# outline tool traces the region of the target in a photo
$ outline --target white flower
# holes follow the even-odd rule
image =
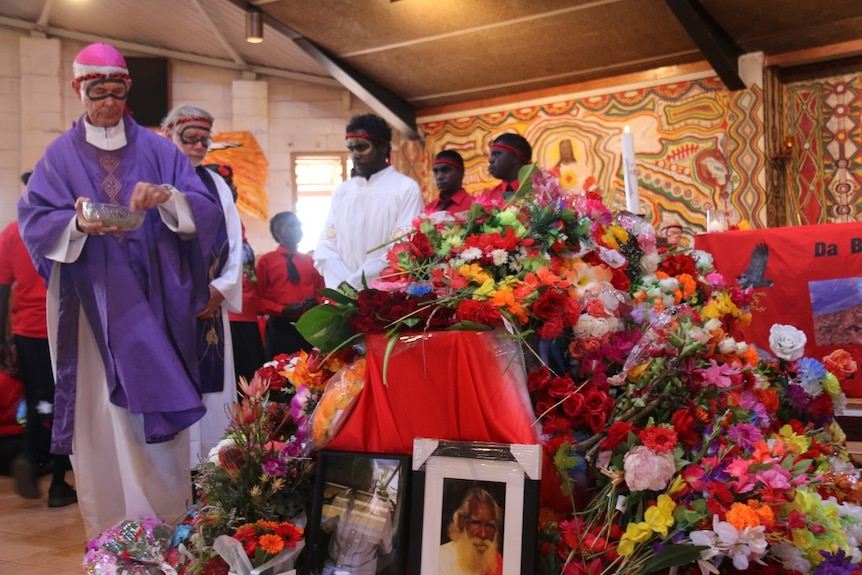
[[[757,560],[766,553],[767,545],[764,532],[765,526],[747,527],[739,530],[729,522],[720,521],[718,515],[713,515],[713,530],[719,538],[718,548],[722,550],[726,556],[731,558],[736,569],[742,571],[748,569],[751,557]]]
[[[461,252],[461,256],[463,260],[467,262],[475,260],[483,256],[481,249],[476,247],[470,247]]]
[[[492,258],[493,264],[499,266],[505,264],[508,258],[508,254],[505,250],[501,249],[495,249],[490,254]]]
[[[667,293],[671,293],[679,288],[679,281],[675,278],[665,278],[659,281],[659,285],[662,290]]]
[[[607,318],[593,318],[592,327],[590,334],[591,335],[596,338],[601,338],[607,334],[611,329],[610,323]]]
[[[735,353],[737,348],[737,344],[736,340],[732,336],[727,338],[723,339],[718,343],[718,349],[721,354],[731,354]]]
[[[657,253],[653,253],[651,254],[645,254],[641,259],[640,263],[642,271],[647,274],[650,274],[654,272],[658,269],[659,257]]]
[[[599,246],[598,251],[599,258],[608,265],[613,268],[619,268],[626,264],[626,258],[618,251]]]
[[[811,568],[810,562],[805,558],[801,549],[793,545],[786,543],[776,543],[770,546],[770,554],[780,559],[781,562],[785,568],[802,573],[808,573]]]
[[[722,329],[722,323],[720,319],[716,318],[711,318],[704,324],[703,328],[708,331],[714,331]]]
[[[736,342],[736,349],[735,353],[738,355],[743,355],[748,352],[749,348],[749,345],[745,342]]]
[[[233,438],[228,437],[220,440],[218,444],[211,449],[208,454],[208,462],[218,465],[219,461],[219,453],[222,448],[234,446],[235,442]]]
[[[701,271],[708,271],[714,268],[714,261],[713,257],[710,253],[703,251],[699,250],[695,250],[690,253],[694,258],[696,262],[697,267],[701,269]]]
[[[673,456],[670,452],[656,453],[641,444],[632,448],[624,457],[625,481],[631,491],[656,490],[665,489],[676,470]]]
[[[807,338],[804,332],[793,326],[780,324],[773,324],[770,329],[769,344],[772,351],[778,358],[790,361],[795,361],[803,356]]]
[[[605,309],[610,313],[614,313],[619,307],[621,302],[620,299],[620,293],[614,289],[605,289],[598,294],[598,298],[602,303]]]
[[[582,314],[579,318],[573,329],[575,337],[579,339],[582,339],[590,336],[593,330],[594,318],[588,314]]]

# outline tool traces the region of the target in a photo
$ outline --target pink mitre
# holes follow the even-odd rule
[[[104,43],[95,43],[86,47],[78,53],[73,63],[73,69],[76,80],[89,75],[99,74],[107,76],[114,75],[123,75],[128,76],[127,64],[121,53],[114,47]]]

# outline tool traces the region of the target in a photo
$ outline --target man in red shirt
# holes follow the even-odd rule
[[[488,169],[492,176],[501,180],[498,185],[483,192],[476,201],[485,205],[502,206],[519,188],[518,173],[521,167],[531,163],[532,148],[528,141],[521,135],[513,133],[504,133],[496,138],[492,143]]]
[[[270,232],[279,245],[277,249],[261,256],[257,264],[258,294],[259,313],[269,316],[265,330],[265,349],[268,360],[281,353],[293,353],[301,349],[310,350],[312,346],[300,335],[293,324],[305,311],[318,303],[316,292],[324,287],[323,278],[314,267],[312,256],[297,252],[297,246],[302,237],[301,223],[293,212],[280,212],[270,219]]]
[[[468,210],[475,200],[463,187],[464,169],[464,160],[458,152],[450,150],[444,150],[437,154],[432,164],[432,169],[436,186],[439,192],[439,197],[426,206],[423,213],[428,214],[444,211],[451,213],[460,213]]]
[[[39,465],[53,464],[53,474],[49,490],[48,507],[57,507],[69,505],[77,501],[76,491],[65,481],[65,471],[71,467],[68,455],[51,455],[50,451],[54,398],[54,383],[48,339],[46,313],[46,285],[36,270],[21,238],[17,221],[8,225],[0,235],[0,325],[7,326],[10,296],[13,300],[11,311],[11,328],[26,398],[27,412],[23,454],[12,462],[11,468],[18,494],[24,498],[36,499],[40,497],[37,475]],[[26,186],[29,176],[28,172],[21,177]],[[4,333],[0,346],[7,346]]]

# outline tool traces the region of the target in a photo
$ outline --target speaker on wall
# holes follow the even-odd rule
[[[136,122],[142,126],[157,127],[169,111],[169,97],[170,73],[169,60],[165,58],[137,57],[126,57],[126,61],[133,84],[129,94],[127,106]]]

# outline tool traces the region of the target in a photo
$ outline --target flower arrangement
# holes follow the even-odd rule
[[[84,561],[87,572],[93,575],[112,575],[121,573],[131,575],[176,575],[176,568],[179,561],[177,551],[171,546],[173,528],[157,518],[149,518],[139,521],[126,520],[106,531],[88,543]]]
[[[297,324],[301,332],[326,353],[355,341],[364,334],[433,329],[483,329],[503,325],[526,344],[525,354],[534,359],[526,382],[542,433],[546,458],[542,488],[540,572],[549,574],[652,573],[717,573],[740,571],[799,573],[850,573],[859,569],[862,528],[856,472],[843,445],[844,436],[832,415],[844,405],[840,382],[856,370],[847,354],[839,352],[821,361],[801,357],[805,342],[792,326],[776,326],[771,339],[773,356],[761,356],[740,334],[749,321],[753,293],[714,271],[710,254],[689,250],[658,251],[653,230],[643,219],[624,213],[614,217],[594,194],[572,195],[541,169],[523,171],[519,191],[510,203],[501,207],[474,205],[467,214],[417,218],[414,232],[394,243],[387,256],[388,269],[365,290],[327,293],[330,302],[308,312]]]

